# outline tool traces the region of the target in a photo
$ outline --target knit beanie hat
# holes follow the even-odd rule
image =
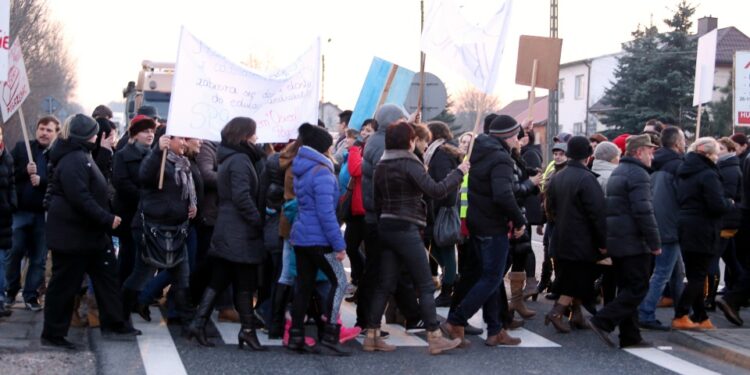
[[[104,105],[98,105],[94,110],[92,114],[92,117],[96,118],[103,117],[108,118],[112,118],[113,116],[113,112],[108,106]]]
[[[515,136],[519,133],[520,125],[514,118],[507,115],[499,115],[491,122],[489,130],[489,134],[504,139],[510,138]]]
[[[304,146],[310,147],[322,154],[324,154],[329,150],[333,143],[333,137],[323,128],[312,125],[308,123],[304,123],[298,128],[299,139]]]
[[[625,154],[626,150],[626,141],[629,136],[630,138],[630,134],[624,133],[626,134],[622,134],[615,138],[612,142],[621,150],[621,154]]]
[[[77,140],[85,141],[96,135],[98,133],[99,127],[98,123],[92,118],[88,116],[81,114],[77,114],[70,120],[70,129],[69,138]]]
[[[483,134],[489,134],[489,131],[490,125],[495,118],[499,115],[492,113],[488,115],[487,115],[484,120]]]
[[[399,120],[408,118],[408,114],[402,105],[390,103],[382,105],[375,114],[375,119],[377,122],[379,127],[386,128],[391,124]]]
[[[151,117],[144,115],[136,115],[131,122],[130,126],[128,129],[128,133],[130,137],[134,137],[138,133],[148,129],[155,129],[157,125],[155,121]]]
[[[581,160],[587,158],[593,154],[593,150],[588,139],[583,136],[574,136],[568,141],[567,145],[567,149],[566,156],[571,159],[576,160]]]

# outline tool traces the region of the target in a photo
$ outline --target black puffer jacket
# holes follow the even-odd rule
[[[722,178],[725,195],[735,201],[735,204],[729,212],[723,216],[723,220],[722,229],[739,229],[741,223],[742,215],[738,202],[742,200],[742,193],[743,189],[742,184],[742,171],[740,167],[740,159],[736,156],[732,156],[718,161],[717,165]]]
[[[460,163],[461,151],[451,144],[446,143],[437,148],[430,161],[428,168],[429,175],[436,181],[441,181],[457,167]],[[440,207],[452,207],[457,206],[458,190],[450,191],[446,198],[432,201],[433,211],[433,215],[437,215],[438,211]]]
[[[113,208],[114,212],[121,216],[123,221],[122,225],[128,229],[134,216],[135,216],[140,198],[140,182],[139,175],[141,162],[148,155],[150,148],[146,145],[139,145],[132,143],[127,145],[121,150],[116,152],[114,156],[112,183],[115,189],[115,195],[113,203]]]
[[[670,244],[679,242],[678,227],[679,206],[677,198],[677,171],[679,167],[683,162],[684,157],[675,151],[667,148],[660,148],[655,152],[652,164],[651,186],[653,199],[654,213],[659,230],[661,243]]]
[[[218,172],[217,150],[218,146],[217,142],[206,141],[201,144],[200,152],[195,157],[202,178],[204,187],[203,198],[199,204],[202,212],[201,217],[205,225],[214,227],[218,212],[217,174]]]
[[[50,177],[46,231],[46,240],[48,247],[52,250],[66,253],[83,254],[96,251],[102,251],[110,246],[109,235],[115,216],[109,212],[108,191],[107,181],[99,170],[90,153],[95,144],[81,141],[57,139],[49,151],[50,165]]]
[[[546,205],[548,220],[554,222],[554,228],[550,241],[550,249],[554,251],[553,257],[565,260],[589,262],[594,262],[601,258],[599,250],[606,247],[606,204],[604,194],[595,174],[589,170],[579,161],[569,160],[566,167],[555,173],[548,183],[546,189]]]
[[[441,199],[447,196],[451,191],[457,191],[463,179],[463,173],[456,168],[438,183],[433,180],[415,154],[407,150],[386,150],[376,168],[373,178],[375,188],[374,195],[375,210],[379,218],[397,219],[411,222],[422,227],[426,227],[426,206],[422,197],[426,195],[434,199]]]
[[[524,199],[523,204],[527,221],[532,225],[540,225],[544,223],[544,219],[541,200],[541,194],[531,194]],[[522,158],[525,163],[529,175],[533,176],[537,173],[543,173],[536,171],[543,169],[543,159],[540,145],[527,145],[522,148],[521,154]]]
[[[10,249],[12,246],[12,215],[17,207],[17,199],[16,195],[13,171],[13,159],[11,155],[5,148],[0,151],[0,249]]]
[[[509,222],[517,229],[527,223],[518,204],[513,192],[513,175],[514,162],[511,158],[507,144],[498,138],[482,134],[476,138],[472,154],[470,159],[471,167],[469,174],[469,182],[467,224],[471,234],[482,236],[491,236],[507,234],[509,229]]]
[[[175,182],[175,164],[167,160],[165,164],[165,169],[163,181],[163,190],[158,188],[162,155],[162,151],[157,149],[151,151],[142,162],[139,173],[141,188],[141,195],[138,212],[142,212],[148,222],[165,225],[179,225],[188,220],[189,199],[182,199],[182,187]],[[138,213],[131,224],[134,229],[141,229],[142,222]]]
[[[32,186],[28,172],[27,174],[28,156],[24,141],[19,141],[12,151],[12,155],[14,162],[14,174],[16,186],[18,205],[19,211],[27,211],[40,213],[44,211],[44,202],[48,181],[48,175],[47,170],[49,161],[46,152],[48,148],[41,145],[34,139],[30,144],[31,153],[37,166],[37,173],[40,177],[40,182],[38,186]]]
[[[725,195],[718,168],[709,158],[694,152],[689,152],[685,158],[685,162],[678,168],[678,201],[680,206],[678,223],[681,251],[710,254],[717,254],[719,250],[718,242],[721,228],[722,218],[732,207],[732,203]]]
[[[653,208],[649,173],[647,167],[640,161],[632,157],[623,157],[618,166],[612,173],[607,184],[606,208],[607,216],[607,247],[608,255],[615,257],[624,257],[651,253],[649,252],[662,248]]]
[[[263,244],[263,235],[262,216],[258,209],[259,205],[259,192],[260,186],[259,177],[254,165],[261,157],[254,148],[247,146],[229,146],[222,144],[217,151],[219,166],[217,183],[219,200],[218,215],[212,239],[212,246],[209,254],[232,262],[246,264],[260,264],[266,255]]]

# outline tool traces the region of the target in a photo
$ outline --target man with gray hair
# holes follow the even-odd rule
[[[606,141],[597,144],[594,153],[594,159],[592,169],[592,171],[598,175],[597,180],[601,185],[606,197],[607,193],[606,187],[609,178],[619,163],[621,150],[613,143]]]

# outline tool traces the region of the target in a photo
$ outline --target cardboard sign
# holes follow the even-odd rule
[[[735,126],[739,126],[750,127],[750,50],[746,51],[736,51],[734,62],[734,83],[733,114]]]
[[[318,40],[289,67],[270,74],[259,73],[231,61],[214,51],[183,28],[180,41],[169,110],[167,134],[216,141],[221,141],[220,132],[229,120],[236,117],[249,117],[256,121],[258,143],[284,143],[297,137],[297,129],[305,121],[316,125],[318,117],[320,70],[320,44]]]
[[[10,40],[11,40],[9,24],[10,12],[10,0],[0,0],[0,81],[7,81],[8,65],[8,59],[10,47]]]
[[[9,68],[7,74],[7,79],[2,85],[2,97],[0,105],[0,110],[2,113],[3,120],[7,122],[12,115],[19,109],[24,101],[30,95],[30,87],[25,67],[20,43],[16,40],[10,50],[9,57]]]
[[[562,39],[522,35],[520,37],[516,76],[516,83],[521,85],[532,86],[533,61],[537,59],[536,82],[535,87],[551,90],[556,88],[559,80],[559,69],[562,43]]]
[[[365,120],[373,117],[379,105],[387,103],[403,104],[407,97],[415,73],[397,65],[376,57],[374,57],[349,122],[349,128],[359,130],[362,124]]]
[[[713,89],[715,70],[716,51],[717,41],[717,29],[713,30],[699,38],[697,51],[693,98],[693,106],[697,106],[711,101],[713,96]]]

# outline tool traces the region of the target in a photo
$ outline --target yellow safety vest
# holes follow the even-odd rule
[[[461,185],[460,192],[460,218],[465,219],[467,215],[468,203],[468,194],[469,180],[469,176],[470,175],[466,174]]]

